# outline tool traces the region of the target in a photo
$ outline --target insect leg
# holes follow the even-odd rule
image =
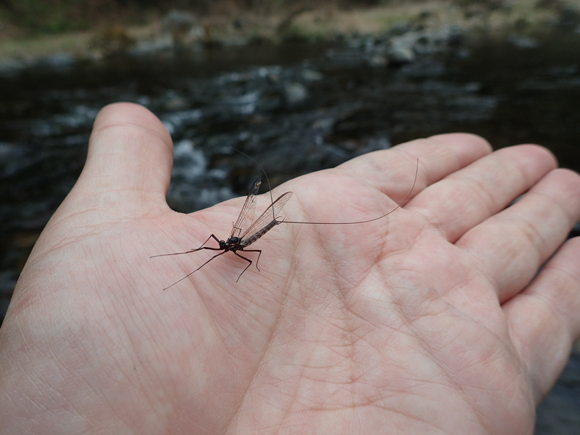
[[[213,234],[211,234],[202,245],[198,248],[187,252],[194,252],[198,251],[202,249],[207,249],[218,250],[222,248],[213,248],[205,247],[204,245],[212,238],[217,242],[219,246],[219,239]]]
[[[258,249],[244,249],[244,252],[257,252],[258,254],[258,258],[256,258],[256,269],[258,269],[258,272],[261,272],[260,267],[259,269],[258,264],[260,260],[260,255],[262,255],[262,251]],[[245,258],[240,255],[237,256],[240,257]]]
[[[162,290],[166,290],[172,287],[180,282],[184,280],[202,268],[214,259],[222,255],[228,251],[224,251],[217,254],[215,255],[200,266],[196,269],[179,280],[175,282],[169,286]],[[220,250],[217,248],[210,248],[206,247],[203,249],[218,250]]]
[[[260,257],[262,252],[261,250],[245,250],[242,252],[258,252],[258,256],[256,260],[256,266],[257,270],[261,272],[261,271],[258,266]]]
[[[249,263],[246,267],[240,274],[237,279],[236,282],[238,282],[241,277],[246,270],[251,266],[253,262],[249,259],[239,254],[235,251],[232,251],[234,254],[241,258],[245,260]],[[261,250],[249,250],[243,252],[259,252],[258,261],[261,254]],[[259,269],[258,267],[258,271],[260,271]]]
[[[221,248],[217,248],[205,247],[204,245],[212,238],[214,238],[218,243],[219,245],[219,241],[215,235],[211,234],[208,238],[199,248],[190,250],[189,251],[173,253],[165,254],[161,254],[152,256],[149,258],[153,258],[166,256],[181,255],[196,252],[202,249],[217,250],[221,250]]]

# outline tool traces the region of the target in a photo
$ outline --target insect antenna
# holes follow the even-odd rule
[[[419,167],[419,159],[417,159],[416,166],[416,170],[414,180],[411,188],[402,202],[393,209],[386,213],[378,217],[371,219],[361,221],[347,222],[316,222],[294,221],[283,221],[283,223],[292,224],[300,224],[323,225],[347,225],[367,223],[382,219],[405,205],[409,199],[415,187],[417,179]]]

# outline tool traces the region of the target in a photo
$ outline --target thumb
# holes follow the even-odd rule
[[[142,214],[154,208],[166,207],[165,196],[169,185],[173,159],[173,147],[170,135],[157,117],[144,107],[129,103],[116,103],[103,108],[96,118],[90,140],[86,164],[78,180],[63,206],[72,206],[75,210],[102,209],[122,214]]]

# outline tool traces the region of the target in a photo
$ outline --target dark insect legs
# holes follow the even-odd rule
[[[184,280],[213,260],[227,252],[231,252],[248,262],[248,264],[237,278],[236,283],[246,270],[253,264],[252,260],[239,254],[237,251],[252,252],[257,252],[256,267],[259,271],[258,263],[262,250],[244,250],[249,246],[255,242],[275,226],[283,222],[282,220],[278,220],[277,215],[292,196],[292,192],[286,192],[278,198],[253,222],[256,197],[262,180],[256,180],[246,199],[238,218],[234,224],[230,236],[226,241],[220,240],[212,233],[202,245],[198,248],[184,252],[156,255],[150,258],[165,256],[188,254],[202,250],[223,251],[215,255],[189,274],[164,289],[165,290]],[[219,245],[219,247],[210,247],[205,245],[212,237]]]

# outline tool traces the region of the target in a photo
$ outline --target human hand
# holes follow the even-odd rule
[[[165,201],[172,164],[172,143],[162,124],[148,111],[136,105],[120,104],[105,107],[96,121],[83,174],[39,238],[19,281],[0,335],[0,433],[287,433],[456,433],[525,434],[533,431],[534,408],[555,381],[567,359],[572,342],[580,336],[580,272],[577,267],[580,241],[568,240],[550,259],[580,216],[580,176],[557,168],[553,156],[541,147],[526,145],[491,152],[489,145],[478,137],[461,134],[436,136],[360,157],[337,168],[298,178],[275,190],[275,196],[291,189],[295,194],[280,215],[291,221],[344,222],[369,219],[387,212],[405,198],[413,182],[417,157],[420,169],[409,203],[384,219],[360,225],[278,225],[250,248],[261,249],[260,273],[253,266],[235,283],[246,262],[228,252],[166,291],[161,289],[191,272],[215,253],[207,250],[181,256],[150,259],[151,255],[195,249],[212,233],[225,239],[243,203],[242,197],[187,216],[170,211]],[[257,212],[269,206],[269,195],[258,197]],[[525,191],[526,195],[512,207],[504,208]]]

